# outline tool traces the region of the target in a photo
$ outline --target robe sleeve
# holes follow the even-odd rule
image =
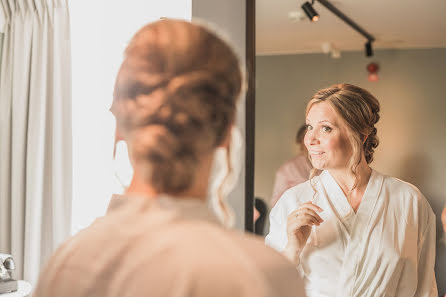
[[[414,297],[437,297],[438,295],[434,269],[435,263],[435,257],[436,249],[435,251],[436,233],[435,216],[426,199],[423,196],[420,200],[419,215],[419,228],[418,249],[417,253],[418,259],[418,281],[417,290]]]
[[[269,219],[270,221],[270,227],[269,232],[265,239],[265,243],[269,246],[280,252],[284,250],[288,241],[287,236],[287,220],[288,212],[286,204],[287,196],[291,195],[290,191],[286,191],[273,208],[270,213]]]

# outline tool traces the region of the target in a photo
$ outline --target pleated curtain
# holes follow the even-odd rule
[[[72,189],[71,66],[69,16],[67,0],[0,0],[5,22],[0,74],[0,253],[11,253],[16,263],[15,278],[27,280],[33,285],[37,282],[39,272],[49,257],[60,243],[70,235]]]

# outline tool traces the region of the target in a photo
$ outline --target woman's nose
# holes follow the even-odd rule
[[[319,143],[319,136],[317,132],[318,131],[310,130],[306,132],[305,138],[306,142],[305,140],[307,146],[314,145]]]

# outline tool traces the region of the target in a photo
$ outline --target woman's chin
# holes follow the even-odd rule
[[[326,168],[325,164],[322,164],[318,162],[313,162],[315,163],[312,163],[313,168],[318,170],[322,170],[321,171],[326,169]]]

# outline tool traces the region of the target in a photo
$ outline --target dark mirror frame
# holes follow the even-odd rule
[[[254,202],[254,174],[255,148],[254,144],[255,140],[255,10],[255,0],[246,0],[246,33],[245,31],[246,41],[245,45],[246,49],[246,61],[247,89],[245,107],[245,141],[246,145],[245,154],[245,230],[249,232],[254,232],[253,212]]]

